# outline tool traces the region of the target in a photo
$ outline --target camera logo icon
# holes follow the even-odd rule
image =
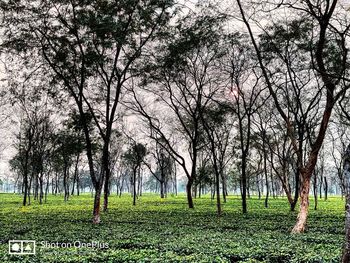
[[[34,255],[35,253],[36,246],[35,241],[31,240],[10,240],[9,243],[9,254],[22,255]]]

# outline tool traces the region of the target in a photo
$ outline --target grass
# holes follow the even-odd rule
[[[332,197],[327,201],[319,201],[318,211],[310,210],[307,233],[293,236],[290,232],[296,218],[296,213],[289,212],[286,198],[271,199],[269,208],[263,208],[263,201],[255,198],[248,200],[248,215],[242,215],[240,198],[230,197],[223,207],[224,213],[221,218],[216,217],[215,204],[208,196],[195,200],[195,210],[188,210],[185,195],[162,200],[156,195],[145,195],[139,198],[136,207],[132,207],[132,199],[128,194],[120,198],[111,195],[109,212],[102,215],[102,223],[97,226],[91,224],[92,199],[90,195],[75,196],[65,204],[62,196],[49,196],[47,204],[41,205],[35,203],[27,207],[21,207],[21,196],[9,194],[0,194],[0,262],[69,262],[73,263],[84,262],[233,262],[339,262],[344,234],[344,203],[339,197]],[[16,256],[8,254],[8,240],[37,240],[37,255]],[[93,242],[108,243],[108,248],[46,248],[41,246],[42,241],[66,243],[82,242],[86,243]]]

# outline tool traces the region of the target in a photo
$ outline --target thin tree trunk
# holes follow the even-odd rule
[[[345,215],[345,240],[343,249],[342,262],[343,263],[349,263],[350,261],[350,143],[344,155],[343,164],[344,169],[343,170],[343,176],[342,176],[345,193],[344,193],[346,198]]]
[[[224,203],[228,202],[227,201],[227,197],[226,199],[227,193],[227,187],[226,178],[223,173],[224,172],[221,172],[222,186],[222,194]]]
[[[328,178],[324,177],[324,200],[327,201],[328,197],[328,184],[327,179]]]
[[[39,189],[40,187],[39,199],[39,203],[42,204],[43,202],[43,197],[44,195],[43,190],[44,192],[43,185],[43,176],[42,171],[39,178],[39,185],[40,183]]]
[[[176,197],[178,193],[177,192],[177,172],[176,165],[174,165],[174,186],[175,190],[174,188],[175,192]]]
[[[269,189],[268,175],[267,168],[267,155],[265,147],[265,132],[264,135],[263,140],[264,162],[264,169],[265,177],[266,191],[265,204],[265,208],[268,208]],[[272,185],[272,180],[271,183]]]
[[[221,208],[220,191],[220,182],[219,180],[220,176],[218,172],[216,172],[216,191],[217,207],[217,212],[218,216],[221,216]]]
[[[247,180],[246,175],[245,164],[243,164],[243,159],[242,161],[242,173],[241,188],[242,206],[242,211],[243,213],[247,213]]]
[[[80,153],[78,154],[77,155],[74,171],[73,181],[71,195],[74,195],[75,188],[75,184],[77,184],[78,171],[78,167],[79,161]],[[78,190],[78,185],[77,188]]]
[[[47,201],[47,197],[49,189],[49,176],[48,174],[47,178],[45,192],[44,202],[46,203]]]
[[[194,206],[192,196],[192,188],[193,180],[191,179],[189,179],[186,186],[187,199],[188,203],[188,207],[192,209],[193,207],[194,209]]]
[[[314,188],[314,200],[315,198],[314,202],[315,200],[314,210],[317,210],[318,201],[317,197],[318,199],[317,190],[317,174],[314,170],[314,186],[313,184]]]
[[[295,208],[298,201],[299,195],[299,191],[300,185],[299,187],[300,181],[300,168],[297,168],[297,170],[295,174],[295,181],[294,196],[293,203],[291,203],[291,211],[295,211]]]
[[[160,196],[163,200],[164,196],[165,198],[164,193],[164,181],[160,181]]]
[[[261,200],[261,195],[260,182],[259,183],[260,179],[259,181],[259,175],[257,175],[257,181],[256,182],[258,194],[258,199]]]
[[[24,191],[23,202],[23,206],[26,206],[27,205],[27,201],[28,189],[29,188],[28,185],[28,177],[26,173],[24,176]]]
[[[138,167],[134,168],[133,173],[133,204],[135,207],[136,203],[136,174],[137,168]]]

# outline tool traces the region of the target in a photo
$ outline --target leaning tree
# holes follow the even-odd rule
[[[253,26],[253,17],[257,14],[254,8],[250,8],[241,1],[237,0],[240,15],[247,29],[251,39],[251,43],[255,51],[260,70],[280,116],[283,120],[294,150],[298,156],[298,167],[301,179],[300,200],[300,208],[297,220],[292,232],[299,233],[305,230],[309,204],[310,185],[320,150],[322,146],[335,104],[349,88],[348,69],[348,60],[346,44],[349,38],[350,27],[347,18],[347,14],[337,0],[313,1],[308,0],[302,1],[283,1],[277,4],[264,1],[264,8],[265,18],[269,20],[265,25],[258,24]],[[291,118],[280,101],[280,83],[276,81],[276,75],[272,72],[279,69],[288,81],[288,85],[293,89],[306,84],[303,71],[295,71],[296,62],[306,70],[310,68],[309,72],[314,77],[308,85],[308,90],[314,94],[310,99],[310,94],[304,97],[309,101],[299,101],[304,109],[305,114],[313,109],[316,102],[318,110],[315,136],[308,143],[306,151],[301,148],[299,144],[300,140]],[[266,55],[264,48],[258,40],[255,29],[261,29],[266,40],[270,43],[269,47],[277,54],[280,64],[272,63],[270,57]],[[280,33],[270,35],[267,29],[271,25]],[[281,10],[288,10],[288,19],[281,17]],[[307,156],[305,161],[301,161],[303,152]],[[287,24],[284,28],[282,19],[287,20]],[[292,53],[291,49],[297,47],[297,52]],[[294,98],[294,94],[288,94],[289,98]],[[283,41],[275,45],[279,39]],[[294,25],[292,20],[297,21]],[[278,38],[273,39],[273,35]]]

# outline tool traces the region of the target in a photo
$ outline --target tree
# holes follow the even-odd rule
[[[143,144],[139,143],[134,143],[129,149],[123,156],[128,166],[131,168],[132,172],[132,176],[131,180],[133,188],[133,205],[136,205],[137,192],[136,189],[136,182],[137,174],[141,175],[140,174],[140,172],[141,166],[147,153],[146,147]]]
[[[313,31],[318,33],[310,34],[308,38],[309,43],[307,47],[309,51],[311,66],[315,73],[316,85],[321,85],[318,93],[324,103],[322,106],[318,104],[323,110],[317,125],[317,131],[315,138],[309,146],[306,160],[304,164],[300,161],[303,156],[300,156],[301,148],[298,144],[298,139],[293,128],[293,123],[281,105],[278,94],[274,86],[274,81],[269,72],[268,65],[264,59],[262,50],[257,41],[252,29],[251,23],[247,18],[246,11],[240,0],[236,0],[243,20],[247,28],[256,54],[259,66],[267,86],[277,109],[286,126],[288,133],[293,145],[293,150],[299,155],[298,167],[302,181],[301,185],[300,200],[300,208],[297,221],[292,231],[294,233],[304,232],[308,213],[310,183],[316,164],[318,155],[323,143],[334,105],[339,100],[349,87],[346,79],[347,69],[347,52],[345,44],[347,40],[350,27],[338,25],[338,21],[342,19],[341,12],[337,7],[338,0],[329,0],[315,3],[311,1],[303,1],[299,3],[293,3],[289,1],[284,2],[276,7],[276,11],[280,8],[288,8],[292,12],[297,12],[299,16],[304,20],[303,25],[310,24]],[[283,61],[288,69],[289,60]],[[293,38],[296,35],[288,35]],[[312,100],[308,105],[312,105]]]
[[[226,121],[227,118],[232,119],[232,116],[230,116],[230,109],[220,104],[212,102],[207,105],[202,109],[201,114],[201,120],[203,128],[206,133],[209,144],[208,149],[211,157],[212,165],[213,170],[215,175],[215,187],[217,206],[217,210],[218,216],[221,216],[222,210],[221,206],[220,193],[220,180],[224,183],[222,188],[224,200],[226,200],[226,195],[225,191],[227,191],[226,187],[225,176],[225,167],[227,164],[227,152],[229,148],[231,131],[233,122]],[[201,175],[205,177],[205,165],[201,171]]]
[[[242,209],[243,213],[247,213],[247,169],[249,153],[251,144],[252,122],[252,116],[263,106],[265,99],[261,96],[264,90],[260,84],[260,76],[252,67],[253,60],[249,54],[249,49],[240,43],[244,41],[245,37],[238,34],[232,35],[232,40],[227,44],[230,51],[225,62],[225,70],[229,76],[229,83],[227,89],[228,102],[227,105],[237,118],[239,142],[239,147],[241,155],[240,158],[241,183]]]
[[[78,134],[73,133],[68,130],[62,130],[55,135],[55,150],[54,154],[56,165],[56,169],[59,168],[58,172],[63,172],[64,201],[68,201],[70,193],[69,187],[70,177],[70,169],[78,155],[79,156],[83,149],[83,146],[81,138]],[[79,160],[77,160],[75,166],[74,172],[77,173],[77,164]],[[74,174],[75,177],[73,179],[77,176]]]
[[[42,59],[42,63],[51,70],[52,83],[59,83],[62,92],[69,95],[74,102],[80,116],[85,138],[86,151],[90,173],[95,192],[93,215],[93,223],[100,223],[100,198],[104,182],[110,180],[109,153],[110,141],[117,110],[122,90],[132,75],[137,75],[136,66],[137,59],[141,56],[146,45],[160,35],[172,15],[174,2],[165,0],[153,1],[149,0],[143,1],[130,0],[126,1],[43,1],[36,2],[24,0],[1,4],[4,15],[4,20],[5,38],[3,46],[16,52],[21,55],[35,54]],[[87,113],[92,116],[95,126],[99,132],[100,140],[103,142],[100,171],[96,174],[93,157],[91,136],[86,117]]]
[[[150,137],[155,140],[162,139],[159,143],[183,169],[188,181],[186,187],[187,199],[189,208],[193,208],[192,187],[195,181],[198,161],[198,154],[203,146],[203,128],[201,124],[201,112],[203,107],[208,104],[212,96],[222,88],[223,78],[219,73],[218,59],[223,56],[223,51],[219,48],[220,38],[219,32],[224,18],[200,13],[198,16],[189,15],[184,18],[178,26],[174,28],[170,39],[166,39],[154,55],[152,60],[148,62],[148,70],[143,77],[142,88],[138,90],[133,86],[134,99],[127,107],[142,116],[150,130]],[[166,111],[167,117],[158,112],[153,114],[142,97],[145,93],[151,95],[162,111]],[[182,139],[188,152],[184,153],[174,148],[171,142],[175,136],[174,132]],[[186,164],[189,159],[189,165]]]
[[[174,161],[169,153],[156,141],[155,140],[156,144],[154,148],[150,153],[153,158],[155,162],[156,168],[152,170],[151,164],[146,161],[144,163],[147,167],[148,169],[155,178],[159,183],[160,187],[160,196],[161,198],[165,198],[167,194],[168,190],[168,185],[174,173]]]

